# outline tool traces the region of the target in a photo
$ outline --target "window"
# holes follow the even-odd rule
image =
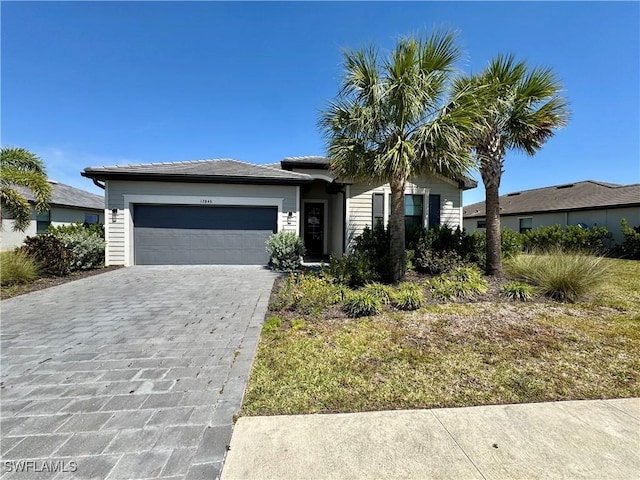
[[[436,194],[429,194],[429,210],[428,227],[432,228],[440,225],[441,201],[441,196]]]
[[[384,194],[380,193],[373,193],[372,218],[372,228],[376,226],[379,221],[384,224]]]
[[[408,229],[412,227],[420,227],[423,223],[423,195],[413,195],[409,194],[405,196],[405,228]]]
[[[42,213],[37,213],[36,220],[37,230],[36,228],[36,233],[40,234],[41,233],[45,233],[50,224],[50,211],[48,210]]]
[[[477,228],[482,229],[486,228],[486,221],[484,220],[479,220],[481,221],[477,221]]]
[[[520,233],[524,233],[532,230],[532,218],[530,217],[528,218],[523,218],[519,219],[519,231]]]
[[[84,223],[87,224],[97,224],[99,221],[99,215],[97,214],[85,214],[84,217]]]

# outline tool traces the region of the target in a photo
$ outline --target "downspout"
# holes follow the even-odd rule
[[[105,190],[105,185],[100,183],[98,179],[94,178],[92,178],[93,183],[98,187],[104,190]]]

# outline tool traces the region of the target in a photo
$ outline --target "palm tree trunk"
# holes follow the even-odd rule
[[[404,193],[406,180],[403,178],[395,178],[390,182],[391,194],[391,211],[389,219],[390,239],[390,261],[391,279],[394,283],[400,280],[405,276],[405,230],[404,207]]]
[[[489,143],[488,148],[479,151],[481,162],[480,170],[485,188],[486,226],[486,274],[492,276],[498,276],[502,274],[501,226],[500,221],[499,188],[501,180],[503,161],[502,149],[500,143],[500,138],[496,135]]]

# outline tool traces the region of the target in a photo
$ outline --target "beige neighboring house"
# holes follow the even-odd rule
[[[26,237],[45,232],[49,225],[60,225],[78,222],[83,223],[104,223],[104,197],[67,185],[50,180],[53,192],[49,211],[40,214],[36,213],[34,205],[34,196],[28,189],[17,187],[15,188],[24,195],[32,206],[32,212],[31,223],[24,232],[13,230],[13,221],[6,211],[2,211],[2,225],[0,229],[0,243],[2,250],[11,249],[21,245]]]
[[[106,265],[164,264],[267,264],[265,241],[273,232],[286,231],[295,232],[303,239],[309,256],[324,258],[330,255],[340,256],[351,249],[353,240],[365,228],[380,220],[387,224],[390,211],[390,189],[388,184],[365,184],[335,178],[329,170],[329,159],[324,157],[287,157],[277,164],[260,165],[227,159],[111,166],[86,168],[82,174],[106,189]],[[454,227],[462,225],[462,195],[464,190],[475,187],[476,183],[466,178],[456,179],[432,176],[411,179],[405,190],[405,218],[407,223],[428,226],[444,224]]]
[[[523,232],[545,226],[557,225],[564,227],[571,225],[580,225],[591,228],[605,226],[612,235],[610,246],[622,242],[621,221],[624,217],[631,227],[640,225],[640,184],[622,185],[589,180],[566,184],[511,193],[500,196],[501,224],[502,229]],[[467,232],[485,231],[485,202],[480,202],[464,207],[464,227]]]

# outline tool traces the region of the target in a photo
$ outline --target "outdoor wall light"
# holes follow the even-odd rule
[[[287,215],[287,225],[291,225],[292,223],[293,212],[289,211]]]
[[[117,220],[117,211],[119,211],[115,208],[111,210],[112,216],[112,221],[114,224]]]

